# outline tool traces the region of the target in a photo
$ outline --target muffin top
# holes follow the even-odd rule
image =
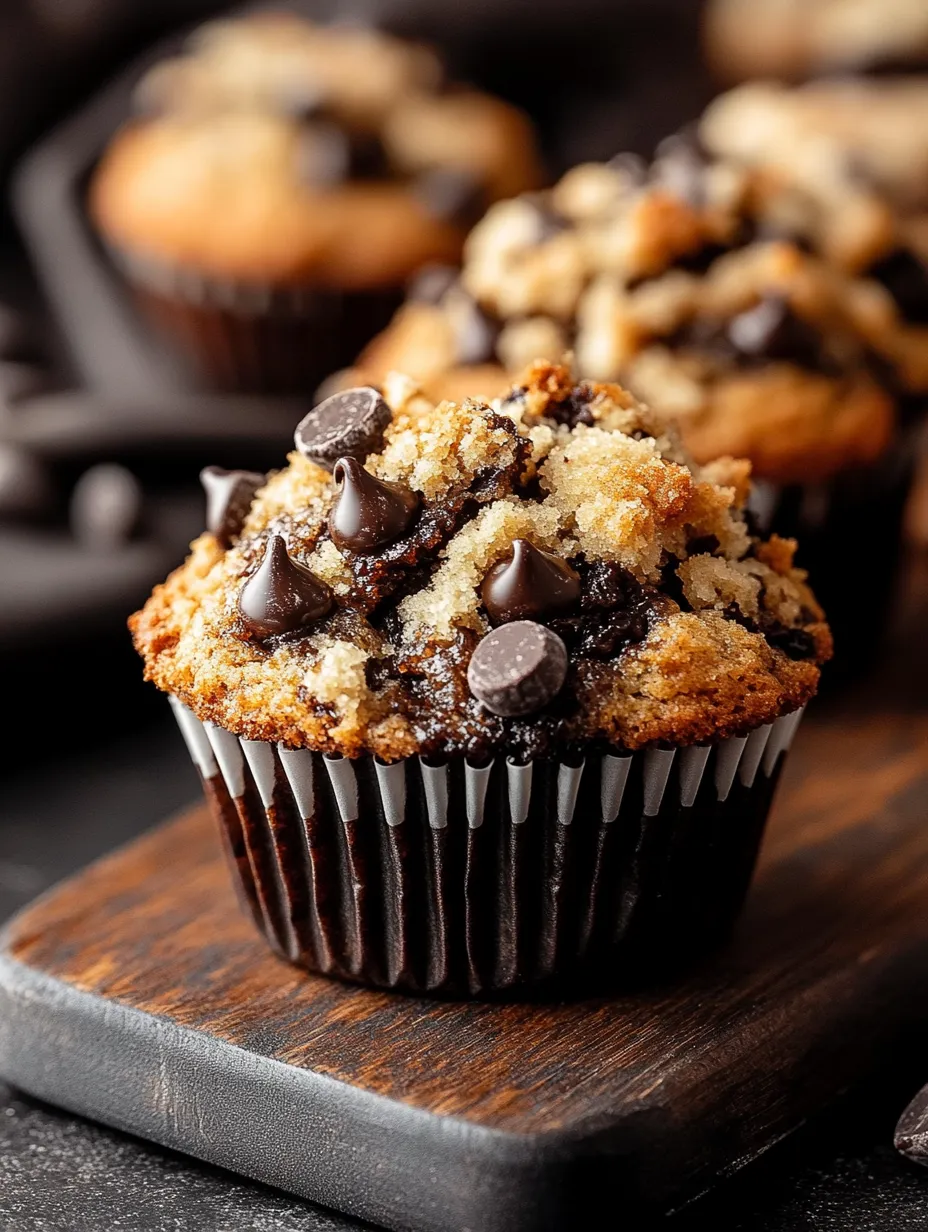
[[[796,78],[844,69],[883,69],[897,65],[928,63],[928,10],[922,0],[710,0],[705,13],[705,44],[715,73],[727,80],[769,76]]]
[[[424,48],[360,27],[315,25],[293,13],[263,13],[208,24],[191,37],[182,55],[154,66],[135,91],[139,114],[117,134],[97,169],[90,191],[90,209],[105,238],[127,256],[189,267],[209,275],[263,283],[313,282],[347,288],[399,285],[422,260],[456,260],[468,225],[493,201],[537,184],[539,172],[531,126],[522,114],[500,100],[468,88],[446,85],[438,59]]]
[[[148,677],[204,719],[244,737],[353,757],[372,752],[387,762],[410,756],[568,756],[598,747],[629,750],[663,742],[684,745],[737,735],[800,707],[813,693],[832,642],[820,609],[793,560],[794,542],[754,537],[743,511],[750,467],[728,458],[703,468],[690,461],[666,425],[617,385],[575,383],[567,369],[539,361],[495,404],[476,399],[434,405],[410,379],[393,375],[382,389],[347,390],[311,412],[298,428],[287,467],[269,477],[208,470],[209,526],[186,561],[129,622]]]
[[[835,265],[877,279],[891,292],[905,320],[916,327],[917,349],[923,356],[928,350],[928,80],[917,78],[827,81],[794,88],[756,82],[719,97],[708,107],[699,132],[709,151],[755,169],[764,211]]]
[[[575,168],[550,193],[532,194],[494,206],[468,237],[460,278],[434,270],[420,277],[390,328],[370,345],[343,380],[380,380],[391,369],[409,371],[437,395],[454,397],[463,387],[492,397],[533,357],[573,351],[580,375],[597,380],[620,380],[646,401],[680,417],[685,442],[699,462],[726,453],[749,457],[758,476],[780,482],[817,481],[852,463],[871,461],[884,450],[893,432],[896,407],[881,383],[928,389],[928,350],[902,319],[885,287],[837,270],[786,234],[770,209],[766,178],[731,162],[708,159],[695,143],[682,136],[664,144],[651,168],[629,158]]]

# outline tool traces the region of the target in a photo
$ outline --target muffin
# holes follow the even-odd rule
[[[690,461],[668,427],[617,385],[576,383],[565,368],[538,362],[503,399],[433,404],[408,377],[337,394],[298,427],[287,467],[270,477],[207,471],[210,528],[130,624],[148,678],[170,695],[220,828],[243,901],[278,954],[309,969],[385,988],[460,996],[491,995],[589,979],[641,978],[722,938],[744,897],[785,750],[831,650],[831,633],[786,540],[754,536],[744,512],[749,466],[728,458],[703,468]]]
[[[877,72],[928,64],[928,10],[922,0],[709,0],[704,13],[704,42],[708,60],[719,78],[730,81],[759,77],[800,78],[838,71]]]
[[[206,25],[190,39],[182,55],[153,67],[135,92],[139,114],[118,132],[93,174],[88,207],[99,234],[150,317],[176,340],[209,383],[221,389],[299,393],[311,390],[334,365],[346,363],[389,317],[410,274],[425,261],[457,259],[468,227],[492,201],[536,184],[539,172],[531,126],[522,114],[501,101],[471,89],[444,84],[440,64],[429,51],[378,32],[351,26],[319,26],[293,14],[261,13]]]
[[[838,655],[846,665],[862,666],[878,642],[892,598],[903,506],[911,478],[912,443],[900,426],[928,376],[922,328],[904,322],[891,296],[878,282],[835,268],[771,213],[768,177],[729,160],[710,159],[693,139],[681,135],[664,144],[651,168],[629,158],[575,168],[552,191],[495,205],[468,238],[461,277],[435,283],[401,309],[388,329],[368,346],[343,379],[378,382],[392,369],[410,371],[436,396],[453,396],[472,378],[480,393],[496,395],[531,355],[573,353],[580,377],[620,381],[646,402],[677,419],[685,444],[700,464],[726,453],[749,458],[756,481],[750,504],[761,528],[800,540],[800,559],[834,621]],[[851,593],[861,554],[878,572],[865,615]]]
[[[896,398],[903,430],[911,438],[922,430],[928,389],[928,78],[901,79],[817,82],[796,88],[760,83],[742,86],[713,101],[701,121],[700,136],[711,153],[750,168],[756,179],[756,206],[768,223],[844,271],[875,280],[892,295],[904,328],[894,331],[896,354],[884,373]],[[920,512],[924,497],[912,501],[908,526],[917,539],[928,539],[928,520]],[[928,489],[925,458],[920,463],[919,489]]]
[[[755,208],[768,225],[788,234],[844,271],[876,279],[890,292],[908,329],[899,339],[900,390],[919,396],[928,392],[928,79],[911,78],[894,80],[817,82],[796,89],[762,82],[740,87],[713,101],[700,123],[700,138],[712,156],[735,161],[755,172]]]

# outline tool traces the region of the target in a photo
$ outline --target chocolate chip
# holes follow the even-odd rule
[[[596,395],[592,386],[585,382],[574,388],[567,397],[551,405],[546,412],[546,416],[571,428],[581,424],[592,426],[596,421],[590,405]]]
[[[483,603],[493,623],[498,625],[515,621],[532,620],[541,622],[568,611],[576,605],[580,596],[580,583],[577,573],[563,560],[539,549],[526,539],[516,539],[510,557],[494,566],[485,576],[481,588]]]
[[[339,458],[350,457],[362,461],[371,453],[377,452],[383,447],[384,431],[392,419],[392,412],[378,391],[372,387],[357,387],[333,394],[308,413],[296,428],[294,435],[295,448],[303,455],[331,472]]]
[[[222,547],[228,548],[241,531],[256,492],[265,483],[265,476],[259,473],[240,470],[225,470],[213,465],[200,471],[200,479],[207,498],[206,526]]]
[[[906,322],[923,325],[928,324],[928,266],[909,250],[897,249],[868,270],[868,276],[877,279],[890,292]]]
[[[577,562],[581,593],[579,610],[550,619],[551,628],[562,638],[573,655],[611,660],[629,646],[639,642],[647,636],[653,601],[632,574],[617,563],[608,561],[588,561],[582,557]],[[669,573],[678,583],[674,570]]]
[[[766,297],[755,307],[733,318],[727,327],[727,336],[740,355],[750,359],[790,361],[813,369],[822,366],[822,339],[816,330],[802,318],[795,314],[788,300],[783,296],[771,295]]]
[[[456,347],[456,363],[466,366],[482,364],[494,360],[496,343],[499,333],[498,327],[482,310],[475,300],[459,286],[446,296],[443,306],[454,331]]]
[[[133,475],[123,467],[112,464],[100,464],[84,472],[73,489],[69,509],[71,529],[77,540],[93,550],[102,551],[111,550],[129,541],[140,527],[143,502],[141,487]]]
[[[307,125],[300,135],[296,153],[298,175],[302,181],[314,188],[331,188],[343,183],[350,175],[350,148],[346,136],[335,125],[321,124]]]
[[[413,194],[433,217],[461,225],[468,225],[476,220],[482,212],[485,201],[483,182],[471,171],[463,168],[437,167],[423,172],[412,185]]]
[[[388,178],[391,171],[389,158],[379,135],[375,133],[354,131],[349,136],[350,173],[352,178],[364,180]]]
[[[471,692],[491,712],[503,717],[517,717],[537,711],[554,698],[563,686],[567,674],[568,662],[567,650],[562,640],[552,631],[537,623],[525,620],[506,624],[486,635],[477,646],[469,663],[467,677]]]
[[[894,1147],[908,1159],[923,1165],[928,1161],[928,1086],[924,1086],[908,1105],[897,1123],[894,1135]]]
[[[291,559],[283,536],[273,535],[268,542],[262,563],[246,582],[239,596],[238,607],[248,630],[259,638],[296,632],[327,615],[334,603],[330,588],[310,570]]]
[[[55,504],[53,487],[50,478],[42,464],[30,454],[14,446],[0,445],[0,518],[13,520],[42,518],[51,512]]]
[[[803,628],[780,628],[763,630],[765,638],[771,647],[781,650],[792,660],[804,660],[814,657],[816,653],[816,644],[814,636]]]
[[[401,538],[412,524],[419,506],[419,495],[402,485],[381,480],[372,475],[354,457],[343,457],[337,462],[333,474],[339,488],[327,523],[332,540],[338,549],[365,554]]]
[[[652,167],[652,180],[695,208],[703,207],[706,203],[706,190],[705,173],[709,164],[697,135],[691,130],[683,130],[664,139],[657,146]]]
[[[420,269],[412,278],[407,289],[407,299],[424,304],[437,305],[441,303],[447,293],[458,281],[459,271],[456,267],[440,264],[428,264]]]

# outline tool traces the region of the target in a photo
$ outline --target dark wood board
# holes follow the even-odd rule
[[[732,944],[679,986],[573,1004],[450,1004],[390,996],[298,974],[268,954],[236,907],[208,818],[198,809],[92,867],[22,912],[7,930],[0,968],[0,1073],[34,1095],[391,1228],[493,1232],[570,1228],[601,1203],[627,1216],[641,1204],[668,1205],[744,1164],[875,1065],[902,1027],[928,1017],[928,713],[897,703],[892,710],[876,698],[811,715],[792,755],[746,915]]]

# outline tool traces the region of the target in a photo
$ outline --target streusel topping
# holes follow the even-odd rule
[[[423,279],[386,332],[372,342],[345,380],[379,380],[392,368],[410,372],[437,396],[452,396],[462,385],[495,396],[538,354],[558,358],[571,350],[582,378],[621,382],[651,405],[678,417],[686,445],[699,462],[724,453],[749,456],[758,476],[777,482],[818,481],[849,465],[870,462],[885,449],[896,424],[892,391],[928,389],[928,350],[920,333],[905,324],[886,286],[834,268],[824,257],[810,252],[783,215],[782,200],[799,201],[797,192],[773,194],[768,175],[707,157],[699,144],[680,136],[663,145],[650,169],[629,158],[575,168],[548,194],[531,194],[493,207],[469,237],[460,278]]]
[[[594,746],[633,749],[664,740],[680,746],[741,733],[802,705],[816,689],[820,663],[830,656],[830,633],[802,572],[793,567],[794,543],[753,537],[742,508],[748,492],[748,464],[725,458],[706,468],[692,462],[662,422],[615,384],[575,383],[566,369],[538,362],[503,399],[433,405],[410,379],[393,377],[382,392],[392,414],[377,451],[340,460],[331,473],[298,452],[260,489],[229,548],[210,531],[194,542],[189,560],[162,585],[130,623],[149,678],[208,720],[240,735],[351,756],[371,752],[390,762],[412,754],[531,757],[568,754]],[[554,646],[567,663],[564,685],[543,705],[564,671],[523,712],[507,693],[507,713],[493,713],[467,684],[470,659],[487,634],[515,619],[549,631],[536,644]],[[232,475],[223,487],[238,498],[249,480]],[[227,540],[232,513],[213,510]],[[358,404],[369,411],[371,392],[363,390]],[[296,436],[306,444],[312,423]]]

